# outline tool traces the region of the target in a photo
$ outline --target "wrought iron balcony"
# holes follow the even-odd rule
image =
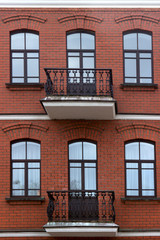
[[[43,106],[50,119],[72,119],[101,120],[111,120],[115,118],[116,110],[116,101],[113,97],[112,78],[112,69],[79,69],[57,68],[44,68],[47,78],[45,86],[46,97],[41,100]]]
[[[44,68],[47,78],[47,82],[45,83],[45,87],[46,95],[49,96],[83,96],[106,96],[113,97],[112,78],[112,70],[110,69],[78,69],[58,68]]]
[[[57,222],[74,221],[94,221],[99,222],[114,223],[115,219],[115,215],[114,202],[115,198],[114,191],[79,191],[74,190],[72,191],[47,191],[49,199],[49,203],[47,208],[48,222],[53,222],[59,221]]]

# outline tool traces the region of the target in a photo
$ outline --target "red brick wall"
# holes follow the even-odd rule
[[[44,71],[44,67],[66,67],[66,32],[73,29],[82,29],[95,31],[96,41],[96,68],[111,68],[113,72],[114,97],[117,101],[118,109],[118,113],[159,113],[160,109],[160,97],[159,90],[150,88],[131,89],[125,90],[119,88],[123,81],[123,62],[122,35],[123,31],[129,30],[140,29],[152,31],[153,35],[153,53],[154,75],[154,82],[159,85],[160,71],[159,73],[160,65],[159,57],[160,45],[160,38],[158,21],[159,17],[159,10],[155,9],[136,9],[136,11],[132,9],[4,9],[0,9],[0,16],[2,20],[0,24],[0,51],[1,55],[0,62],[1,69],[0,74],[0,97],[1,113],[44,113],[43,107],[39,104],[39,100],[45,96],[44,91],[26,91],[26,88],[21,91],[12,91],[5,88],[5,83],[9,83],[10,79],[10,31],[18,29],[31,29],[39,31],[40,39],[40,82],[43,83],[47,80]],[[35,20],[25,17],[29,15],[35,17]],[[61,19],[68,16],[69,18],[64,21]],[[77,16],[82,15],[78,19],[72,15]],[[12,21],[7,19],[13,16]],[[37,17],[42,21],[36,19]]]
[[[1,142],[0,147],[1,156],[0,167],[0,203],[1,207],[0,214],[1,229],[40,229],[47,221],[46,209],[48,203],[47,190],[68,190],[68,141],[76,139],[89,139],[97,141],[98,155],[98,190],[114,190],[116,198],[115,202],[116,218],[116,222],[123,229],[158,229],[160,220],[160,206],[158,201],[140,201],[122,202],[121,198],[125,196],[125,180],[124,157],[124,141],[132,139],[142,139],[155,141],[156,145],[157,196],[160,197],[160,178],[159,174],[160,168],[159,157],[160,159],[159,122],[155,120],[151,125],[150,121],[34,121],[30,122],[10,121],[1,122],[0,123],[1,130],[0,135]],[[10,141],[17,139],[23,139],[29,138],[41,141],[41,188],[42,192],[41,196],[46,198],[42,205],[37,202],[6,202],[5,198],[10,196]]]

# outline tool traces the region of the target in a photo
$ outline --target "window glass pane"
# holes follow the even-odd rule
[[[96,163],[85,163],[84,166],[87,167],[96,167]]]
[[[94,68],[94,58],[90,57],[83,57],[83,68],[87,68],[90,69]]]
[[[150,78],[140,78],[140,83],[144,83],[148,84],[152,83],[152,79]]]
[[[136,58],[136,53],[125,53],[125,57],[132,58]]]
[[[138,168],[138,163],[126,163],[126,167],[129,168]]]
[[[23,77],[24,75],[24,59],[12,59],[12,76],[15,77]]]
[[[142,33],[138,33],[138,49],[143,50],[152,50],[152,42],[151,35],[146,34]]]
[[[96,152],[96,144],[91,143],[87,142],[83,142],[83,159],[86,160],[95,160],[97,159]]]
[[[94,49],[95,47],[94,39],[94,35],[93,35],[86,33],[82,33],[81,35],[82,45],[82,49]]]
[[[12,163],[12,167],[15,168],[24,168],[24,163],[17,162],[19,163]]]
[[[152,163],[142,163],[141,166],[143,168],[154,168],[154,164]]]
[[[125,59],[125,77],[136,77],[137,73],[135,72],[137,71],[136,64],[136,59]]]
[[[147,170],[143,169],[142,172],[142,189],[154,189],[154,170],[149,169]]]
[[[81,190],[81,168],[70,168],[70,190]]]
[[[85,52],[84,51],[83,56],[94,56],[94,53],[87,52],[89,53]]]
[[[125,158],[128,160],[139,160],[139,144],[138,142],[135,142],[127,144],[125,146]]]
[[[24,196],[25,194],[24,190],[13,190],[12,192],[12,196]]]
[[[40,189],[40,169],[28,169],[28,189]]]
[[[40,196],[40,190],[29,190],[28,192],[28,196]]]
[[[68,68],[80,68],[80,61],[79,57],[68,57]]]
[[[135,169],[127,169],[126,172],[126,177],[127,189],[138,189],[138,168],[137,170]]]
[[[85,168],[85,190],[96,190],[96,168]]]
[[[70,163],[70,167],[81,167],[81,163]]]
[[[76,160],[82,160],[82,142],[75,142],[77,143],[73,143],[69,144],[69,159],[71,160],[75,159]]]
[[[37,59],[27,59],[27,74],[28,78],[30,76],[39,76],[39,60]]]
[[[37,53],[27,53],[27,57],[31,57],[38,58],[39,56],[39,54]]]
[[[75,33],[73,34],[67,35],[67,49],[80,49],[80,33]]]
[[[140,142],[140,159],[143,160],[154,160],[154,145],[152,144],[147,143],[143,142]]]
[[[24,174],[24,169],[13,169],[12,172],[12,189],[24,189],[24,176],[25,172]]]
[[[68,56],[79,56],[80,54],[81,53],[75,52],[68,52]]]
[[[137,33],[132,33],[124,35],[124,49],[130,49],[134,50],[137,49]]]
[[[23,58],[24,57],[24,53],[12,53],[12,57],[18,57],[16,58],[20,57]]]
[[[127,190],[127,194],[126,192],[127,196],[138,196],[139,195],[139,191],[135,190]]]
[[[26,157],[26,153],[25,142],[20,142],[12,144],[12,157],[13,161],[15,159],[25,159]]]
[[[19,33],[11,35],[11,47],[12,51],[14,49],[24,49],[24,33]]]
[[[24,78],[12,78],[12,83],[24,83]]]
[[[28,163],[28,168],[40,168],[40,163]]]
[[[125,78],[125,83],[136,83],[137,81],[137,79],[135,78]]]
[[[27,142],[27,159],[40,159],[40,144],[33,142]]]
[[[30,77],[32,78],[27,78],[27,83],[39,83],[39,78],[34,78]]]
[[[39,36],[36,34],[30,33],[26,33],[26,49],[34,49],[38,50],[39,48]]]
[[[152,77],[151,61],[151,60],[152,59],[140,59],[140,77]]]
[[[146,191],[142,190],[142,196],[154,196],[155,194],[155,192],[153,191]]]
[[[73,159],[78,160],[82,160],[82,142],[78,142],[70,144],[69,145],[69,160],[75,160]]]
[[[149,53],[140,53],[140,58],[151,58],[151,54]]]

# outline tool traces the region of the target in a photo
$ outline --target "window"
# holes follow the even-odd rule
[[[151,33],[139,31],[138,30],[133,32],[128,32],[123,35],[123,45],[124,53],[123,51],[124,57],[124,82],[126,83],[145,84],[149,84],[153,83],[153,79],[152,60],[153,59],[152,52],[152,35]]]
[[[38,33],[28,32],[13,32],[15,33],[11,33],[11,82],[14,83],[39,83],[39,37]]]
[[[94,143],[83,141],[78,141],[69,144],[69,178],[70,176],[69,181],[70,190],[96,190],[97,188],[97,183],[96,179],[97,171],[97,153],[96,144]]]
[[[11,193],[12,196],[40,196],[40,144],[36,142],[30,141],[18,141],[20,142],[15,142],[11,144],[11,166],[12,170],[11,179],[12,188]]]
[[[81,95],[93,95],[96,91],[95,73],[93,70],[95,67],[95,36],[93,32],[75,31],[77,32],[69,32],[67,35],[67,66],[70,70],[68,72],[68,92],[72,95],[77,95],[77,93],[81,93]]]
[[[154,143],[142,141],[133,141],[135,142],[130,142],[125,144],[125,155],[126,177],[126,196],[151,197],[152,197],[156,195],[155,191],[155,148]]]

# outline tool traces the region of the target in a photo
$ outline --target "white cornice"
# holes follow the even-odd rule
[[[51,8],[160,8],[160,0],[109,0],[0,0],[0,8]]]
[[[34,115],[26,114],[23,115],[19,114],[15,115],[9,114],[10,115],[5,114],[7,115],[0,115],[0,121],[13,120],[31,120],[53,120],[47,115],[40,115],[32,114]],[[131,114],[116,114],[115,118],[112,120],[141,120],[156,121],[160,121],[160,114],[156,115],[147,115],[139,114],[141,115]]]

